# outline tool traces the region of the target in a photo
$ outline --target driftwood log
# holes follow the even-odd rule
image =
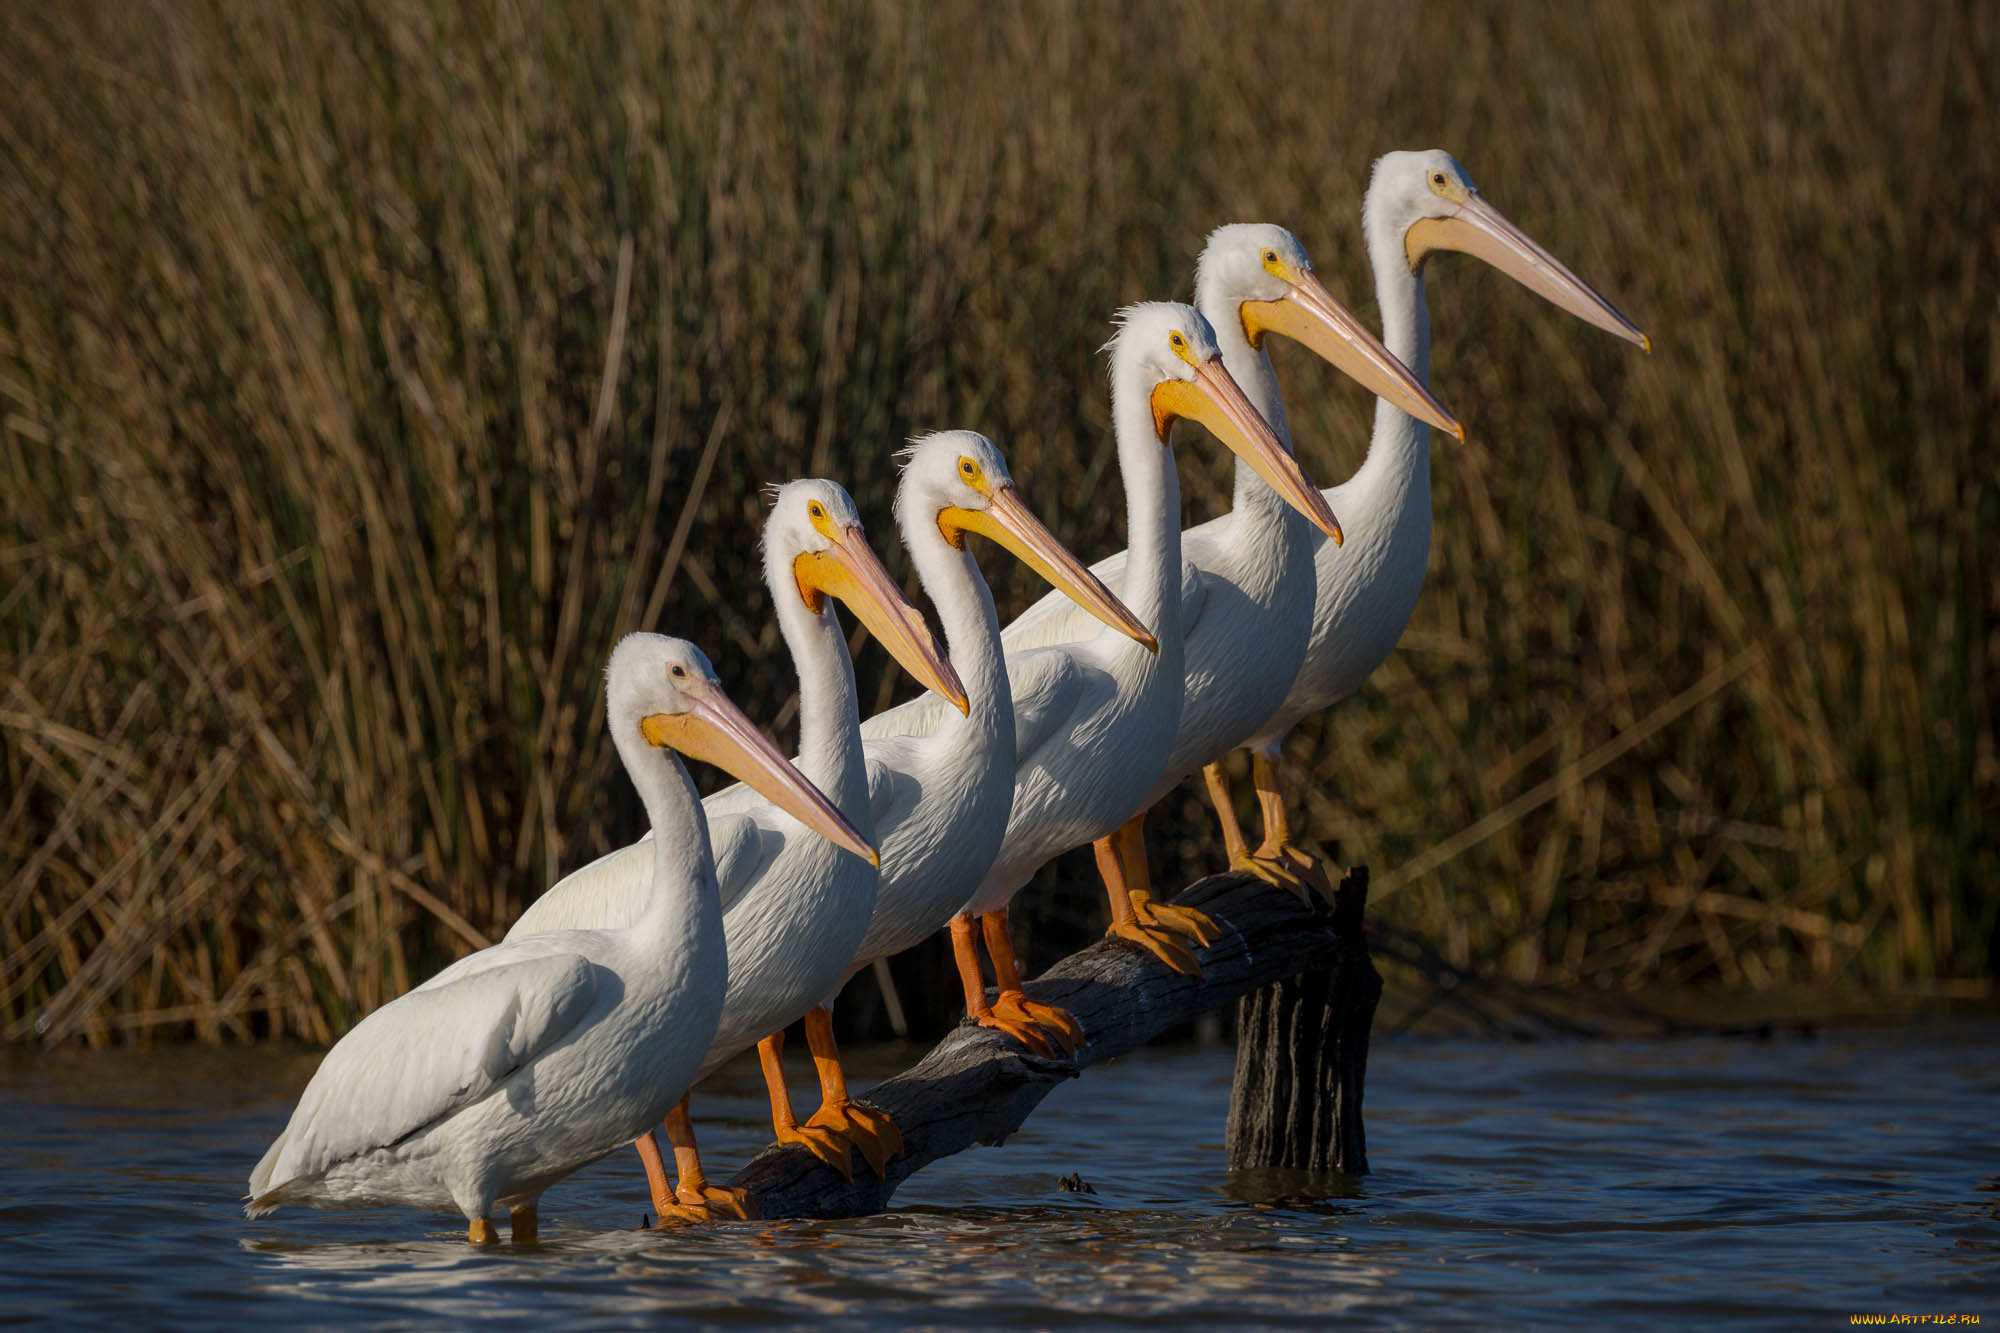
[[[1030,999],[1066,1008],[1086,1034],[1075,1060],[1038,1058],[1001,1033],[962,1022],[909,1071],[875,1086],[864,1099],[896,1120],[905,1149],[879,1178],[857,1158],[851,1182],[798,1146],[772,1144],[730,1182],[750,1192],[764,1218],[860,1216],[883,1210],[902,1181],[931,1162],[978,1144],[997,1145],[1018,1128],[1053,1087],[1090,1066],[1135,1049],[1173,1025],[1302,973],[1349,975],[1374,977],[1360,926],[1365,883],[1332,913],[1246,876],[1219,875],[1191,884],[1174,901],[1207,912],[1221,932],[1213,944],[1198,952],[1205,973],[1199,980],[1174,973],[1143,948],[1109,938],[1064,959],[1024,987]],[[1307,1087],[1331,1086],[1341,1095],[1331,1108],[1355,1123],[1331,1125],[1330,1143],[1360,1145],[1360,1084],[1368,1021],[1381,983],[1376,977],[1365,1015],[1340,1015],[1339,1035],[1311,1053],[1312,1064],[1287,1079],[1266,1072],[1255,1084],[1269,1092],[1245,1121],[1247,1139],[1260,1140],[1249,1124],[1283,1125],[1321,1133],[1325,1118],[1297,1112],[1297,1093]],[[1270,1053],[1276,1063],[1304,1058],[1310,1042],[1299,1027],[1311,1010],[1284,1000],[1286,1051]],[[1231,1140],[1233,1161],[1239,1108],[1231,1105]],[[1337,1146],[1329,1160],[1360,1162]]]

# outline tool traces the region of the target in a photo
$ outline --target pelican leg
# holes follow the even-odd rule
[[[511,1239],[514,1244],[536,1243],[538,1239],[538,1202],[531,1201],[510,1210]]]
[[[985,997],[985,982],[978,955],[978,933],[972,916],[960,914],[953,917],[949,925],[952,947],[962,986],[967,1017],[984,1026],[993,1026],[985,1020],[990,1017],[990,1007]]]
[[[1093,842],[1093,849],[1111,907],[1112,921],[1106,933],[1140,945],[1178,974],[1200,977],[1201,967],[1182,938],[1182,932],[1168,925],[1151,899],[1148,870],[1142,841],[1143,811],[1111,835]],[[1149,914],[1146,920],[1139,915],[1142,908]]]
[[[824,1005],[813,1008],[805,1017],[805,1030],[821,1085],[821,1106],[807,1122],[807,1130],[822,1129],[860,1152],[878,1177],[886,1178],[887,1159],[902,1154],[903,1146],[899,1129],[885,1112],[853,1101],[848,1092],[833,1031],[830,1010]]]
[[[823,1125],[808,1124],[803,1126],[797,1121],[783,1074],[781,1055],[785,1040],[784,1032],[780,1031],[764,1038],[757,1044],[772,1111],[774,1134],[779,1142],[803,1146],[814,1156],[840,1173],[847,1180],[852,1180],[852,1169],[847,1145],[834,1133]]]
[[[1310,901],[1309,893],[1316,892],[1330,902],[1333,896],[1333,887],[1324,867],[1319,860],[1292,842],[1284,798],[1279,786],[1277,766],[1271,755],[1259,750],[1252,753],[1252,769],[1265,829],[1264,841],[1251,855],[1251,872],[1294,892],[1304,901]],[[1263,875],[1255,867],[1268,867],[1274,875]]]
[[[967,1016],[978,1025],[1006,1033],[1034,1054],[1048,1057],[1053,1054],[1050,1047],[1036,1026],[1011,1013],[1004,1015],[988,1004],[985,995],[985,983],[978,956],[979,923],[971,916],[963,913],[952,918],[950,929],[955,959],[959,970]]]
[[[666,1226],[670,1218],[682,1222],[707,1222],[719,1219],[754,1220],[760,1215],[748,1191],[708,1185],[700,1161],[689,1109],[690,1097],[684,1096],[667,1117],[666,1126],[679,1176],[678,1189],[668,1190],[665,1186],[666,1175],[656,1136],[650,1131],[635,1142],[646,1167],[659,1217],[655,1228]]]
[[[981,924],[989,955],[993,964],[998,991],[994,1006],[994,1012],[1026,1024],[1062,1046],[1066,1056],[1073,1059],[1083,1035],[1081,1027],[1065,1009],[1031,1000],[1023,992],[1009,930],[1007,909],[1003,907],[982,915]]]
[[[498,1238],[496,1230],[488,1219],[484,1217],[469,1219],[467,1239],[470,1244],[477,1246],[485,1246],[497,1244]]]
[[[1205,766],[1203,772],[1209,795],[1222,829],[1231,871],[1252,876],[1291,893],[1305,901],[1309,901],[1308,881],[1285,855],[1272,852],[1268,843],[1253,853],[1249,848],[1236,816],[1226,777],[1219,763]],[[1270,806],[1264,803],[1264,785],[1259,783],[1260,805],[1270,830]],[[1253,752],[1253,769],[1269,763],[1261,753]],[[1278,800],[1278,819],[1283,827],[1283,806]]]
[[[1233,867],[1249,859],[1249,849],[1234,807],[1226,776],[1220,763],[1205,765],[1202,771],[1208,794],[1220,824],[1229,863]]]
[[[1120,860],[1126,869],[1128,890],[1135,918],[1147,928],[1181,936],[1203,947],[1212,943],[1217,931],[1214,921],[1200,910],[1155,901],[1150,892],[1150,877],[1143,837],[1143,816],[1127,822],[1120,830]]]
[[[679,1207],[674,1187],[666,1169],[655,1131],[649,1130],[635,1141],[634,1145],[639,1154],[647,1177],[649,1190],[656,1214],[663,1220]]]

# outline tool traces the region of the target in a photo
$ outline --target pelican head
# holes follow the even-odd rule
[[[905,467],[897,496],[898,522],[906,533],[932,521],[949,545],[963,550],[966,533],[977,533],[998,543],[1103,623],[1158,653],[1158,642],[1138,618],[1047,529],[1021,499],[1002,452],[987,437],[972,431],[954,430],[917,437],[904,454]]]
[[[764,539],[767,579],[776,596],[784,596],[788,585],[800,597],[810,614],[831,616],[826,598],[839,599],[914,678],[964,712],[970,708],[963,685],[931,634],[921,613],[906,601],[867,542],[853,500],[843,487],[827,479],[791,481],[777,488]]]
[[[656,634],[629,634],[615,646],[607,670],[607,711],[615,740],[631,769],[640,743],[655,749],[673,749],[686,757],[715,765],[739,779],[828,840],[879,866],[877,850],[840,814],[837,808],[762,735],[725,693],[706,655],[690,641]]]
[[[1478,257],[1580,319],[1650,351],[1650,339],[1606,299],[1505,218],[1483,196],[1457,159],[1442,150],[1392,152],[1376,160],[1364,208],[1364,224],[1378,253],[1393,253],[1390,244],[1398,242],[1412,271],[1420,272],[1428,256],[1439,251],[1457,251]]]
[[[1173,420],[1186,417],[1204,426],[1251,467],[1272,489],[1337,543],[1342,541],[1341,527],[1321,494],[1304,476],[1293,457],[1223,365],[1214,331],[1200,311],[1181,303],[1147,302],[1129,306],[1119,313],[1119,328],[1110,347],[1114,399],[1127,392],[1147,392],[1158,442],[1166,445]]]
[[[1304,344],[1321,358],[1406,413],[1464,440],[1464,428],[1438,403],[1412,371],[1384,347],[1376,336],[1321,283],[1303,246],[1287,229],[1273,224],[1241,223],[1221,226],[1210,234],[1197,266],[1196,289],[1205,310],[1233,311],[1251,348],[1262,348],[1264,338],[1272,331]]]

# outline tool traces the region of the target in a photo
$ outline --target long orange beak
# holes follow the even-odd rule
[[[1270,487],[1339,545],[1344,539],[1340,525],[1320,491],[1307,480],[1294,459],[1216,356],[1196,367],[1193,380],[1167,379],[1158,384],[1150,395],[1156,428],[1163,442],[1174,418],[1182,417],[1199,422],[1253,468]]]
[[[880,868],[879,852],[850,824],[830,800],[780,753],[720,689],[711,686],[699,693],[693,708],[685,713],[647,715],[640,720],[641,733],[651,745],[674,749],[686,757],[715,765],[751,787],[806,827]]]
[[[1047,529],[1027,507],[1012,484],[992,490],[987,508],[978,511],[949,505],[937,516],[941,532],[956,546],[962,546],[962,532],[976,532],[1001,545],[1104,624],[1158,653],[1158,642],[1138,618]]]
[[[970,710],[964,686],[938,646],[920,612],[910,605],[889,577],[857,525],[834,532],[827,551],[801,554],[794,561],[795,580],[809,607],[818,611],[822,594],[841,600],[869,631],[916,680],[952,703],[963,715]]]
[[[1297,341],[1369,390],[1411,416],[1463,440],[1465,429],[1431,394],[1411,370],[1379,341],[1348,308],[1335,298],[1311,271],[1304,271],[1288,284],[1285,296],[1275,301],[1248,301],[1241,306],[1242,325],[1253,347],[1260,346],[1266,333],[1275,332]]]
[[[1458,215],[1448,218],[1424,218],[1411,225],[1405,236],[1406,257],[1414,268],[1433,250],[1453,250],[1481,258],[1558,307],[1591,324],[1650,351],[1650,339],[1605,298],[1488,204],[1475,192],[1462,201]]]

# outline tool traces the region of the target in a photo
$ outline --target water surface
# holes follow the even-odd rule
[[[282,1122],[317,1056],[259,1051],[66,1053],[0,1060],[7,1165],[0,1175],[0,1311],[16,1316],[163,1323],[483,1320],[508,1317],[638,1323],[668,1314],[730,1324],[760,1320],[947,1325],[997,1322],[1319,1324],[1333,1317],[1409,1326],[1522,1320],[1590,1326],[1647,1316],[1689,1325],[1724,1318],[1777,1326],[1844,1326],[1853,1312],[1972,1313],[2000,1319],[2000,1023],[1934,1020],[1919,1026],[1771,1040],[1488,1042],[1406,1038],[1376,1043],[1366,1105],[1373,1175],[1345,1182],[1229,1177],[1220,1150],[1232,1060],[1228,1050],[1149,1050],[1062,1086],[1004,1149],[976,1149],[913,1176],[890,1214],[855,1221],[740,1224],[672,1233],[632,1231],[649,1205],[635,1156],[621,1150],[545,1196],[540,1246],[469,1249],[460,1220],[397,1210],[330,1215],[289,1209],[250,1223],[237,1204],[249,1169]],[[697,1109],[710,1166],[723,1177],[767,1138],[752,1065],[736,1064]],[[890,1073],[910,1052],[876,1052],[873,1073]],[[1096,1193],[1060,1189],[1073,1172]]]

